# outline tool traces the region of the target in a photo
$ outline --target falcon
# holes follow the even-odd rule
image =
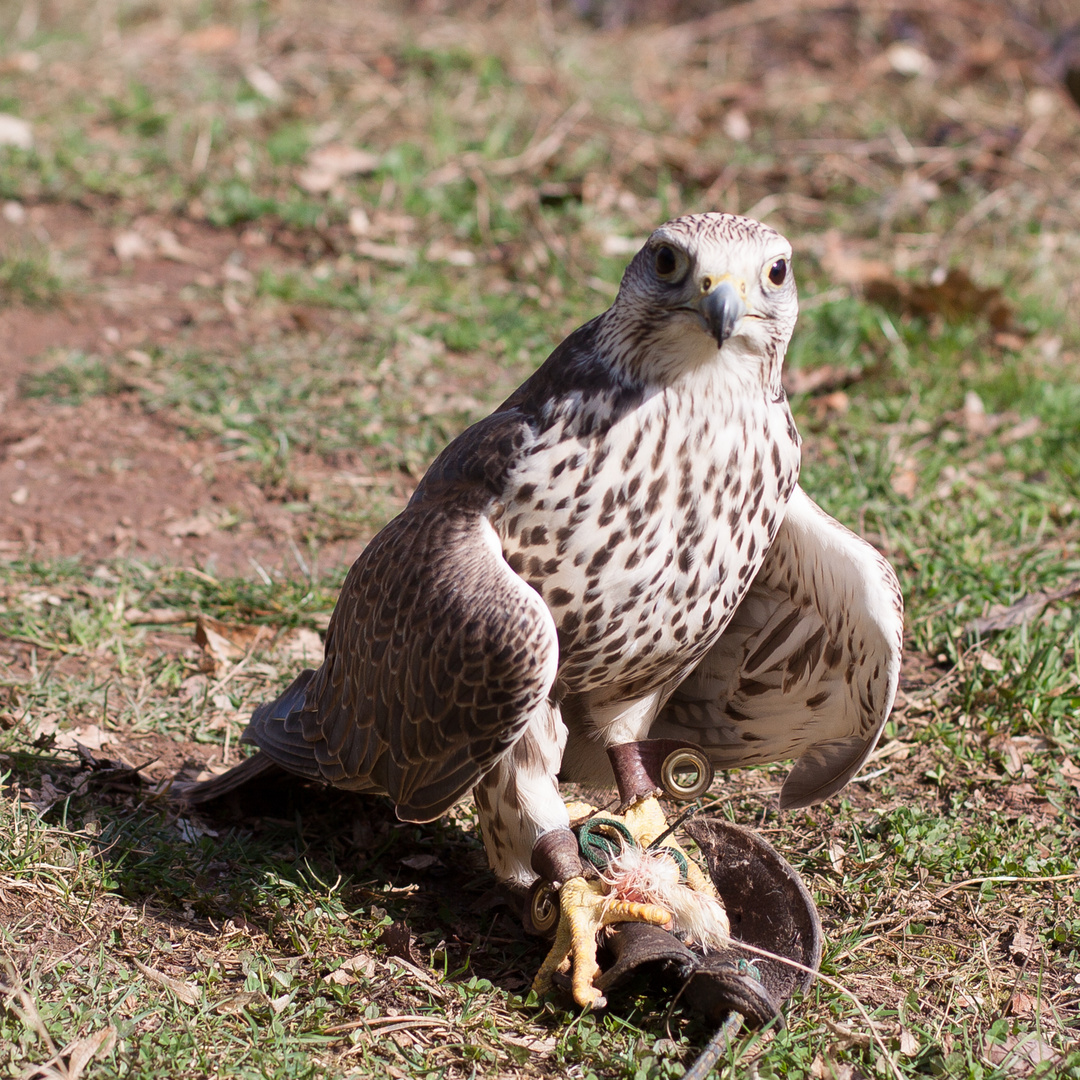
[[[781,367],[798,312],[790,243],[770,227],[745,217],[708,213],[677,218],[658,228],[630,263],[612,307],[572,333],[503,405],[455,439],[434,461],[405,509],[375,537],[350,568],[329,625],[321,668],[303,671],[278,699],[255,710],[244,737],[260,749],[233,770],[182,793],[188,803],[204,802],[261,774],[284,771],[345,789],[390,796],[402,821],[430,822],[472,792],[491,868],[510,886],[529,887],[539,878],[557,890],[559,929],[536,986],[546,991],[556,969],[569,967],[578,1004],[600,1004],[596,936],[600,926],[622,919],[668,924],[674,905],[585,871],[559,779],[618,786],[624,831],[660,859],[682,860],[686,885],[712,913],[713,936],[723,936],[727,923],[709,881],[670,837],[657,798],[685,757],[725,768],[795,758],[779,796],[782,809],[811,805],[842,789],[871,754],[892,707],[898,679],[904,610],[895,574],[875,549],[820,510],[799,487],[800,441],[781,383]]]

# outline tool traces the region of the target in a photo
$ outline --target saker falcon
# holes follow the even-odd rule
[[[571,334],[499,408],[455,439],[435,460],[402,513],[378,534],[351,566],[329,625],[322,667],[304,671],[276,701],[256,709],[244,737],[260,749],[234,770],[186,791],[187,802],[202,802],[275,768],[350,790],[389,795],[403,821],[429,822],[472,792],[491,868],[504,883],[528,887],[539,875],[560,890],[558,941],[537,979],[545,990],[556,967],[571,965],[575,1000],[597,1005],[596,930],[618,918],[667,923],[670,912],[585,875],[558,780],[618,784],[629,829],[645,847],[666,829],[658,803],[657,761],[672,747],[697,747],[721,768],[796,758],[779,796],[782,809],[811,805],[842,789],[871,754],[892,706],[898,680],[903,616],[896,576],[879,553],[819,509],[798,486],[800,442],[781,384],[781,367],[798,312],[790,244],[775,230],[745,217],[711,213],[677,218],[658,228],[628,266],[612,307]],[[688,884],[710,902],[711,883],[691,864]]]

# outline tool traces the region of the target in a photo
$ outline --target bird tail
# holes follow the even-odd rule
[[[275,774],[280,774],[284,771],[266,754],[259,751],[222,774],[203,781],[172,781],[168,794],[173,801],[189,806],[195,806],[205,804],[244,787],[256,780]]]

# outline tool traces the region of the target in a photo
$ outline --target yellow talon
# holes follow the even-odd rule
[[[674,908],[622,898],[611,886],[600,880],[587,880],[581,876],[567,879],[558,893],[560,911],[555,941],[534,979],[533,990],[541,996],[551,992],[554,973],[571,969],[571,984],[574,1000],[580,1006],[602,1007],[606,1003],[603,994],[594,984],[600,972],[597,956],[597,934],[602,927],[622,922],[641,922],[669,928],[674,921],[684,929],[694,929],[693,924],[679,924],[688,916],[685,895],[673,897],[676,901]],[[630,807],[621,818],[640,848],[645,849],[668,828],[667,822],[656,798],[649,797]],[[695,891],[717,902],[709,907],[711,922],[699,923],[695,934],[704,927],[705,941],[729,934],[727,918],[712,880],[693,860],[687,857],[687,883],[691,896]],[[669,847],[686,854],[675,839],[669,835],[660,845],[660,852]]]
[[[571,983],[574,1000],[580,1006],[602,1007],[606,1002],[601,992],[593,984],[600,970],[597,960],[597,932],[601,927],[620,922],[643,922],[665,927],[671,920],[671,913],[657,905],[621,900],[608,894],[608,887],[599,881],[576,877],[565,882],[559,890],[560,916],[555,942],[534,979],[533,988],[540,996],[550,992],[554,973],[572,964]]]

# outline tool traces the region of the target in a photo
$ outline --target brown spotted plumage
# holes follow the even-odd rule
[[[629,265],[613,307],[573,333],[499,409],[454,440],[434,462],[405,510],[374,539],[349,571],[327,633],[325,663],[315,672],[304,672],[279,700],[256,711],[246,735],[261,751],[236,771],[187,792],[190,802],[209,798],[271,764],[345,788],[388,794],[405,820],[430,820],[473,790],[492,867],[503,880],[527,885],[535,841],[569,824],[557,787],[558,774],[582,780],[612,779],[606,748],[661,735],[698,742],[722,766],[799,757],[781,795],[784,805],[804,805],[840,789],[870,754],[891,707],[898,674],[902,609],[894,575],[878,554],[815,507],[798,487],[799,439],[780,383],[781,366],[798,308],[787,240],[765,225],[732,215],[706,214],[676,219],[659,228]]]

